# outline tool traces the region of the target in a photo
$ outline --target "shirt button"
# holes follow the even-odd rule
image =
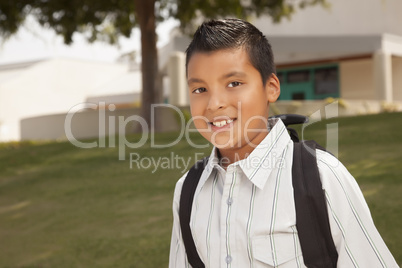
[[[229,254],[226,258],[226,263],[229,264],[232,262],[232,258]]]
[[[227,205],[231,206],[229,205],[233,204],[233,199],[229,197],[227,200]]]

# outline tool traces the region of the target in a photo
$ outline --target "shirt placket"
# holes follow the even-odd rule
[[[236,240],[235,235],[235,225],[236,221],[235,216],[235,208],[236,192],[237,186],[239,182],[239,177],[237,173],[237,166],[231,165],[227,169],[225,176],[223,192],[222,198],[221,217],[221,230],[224,230],[221,234],[221,254],[222,252],[221,261],[221,267],[235,267],[233,263],[236,256],[234,244]]]

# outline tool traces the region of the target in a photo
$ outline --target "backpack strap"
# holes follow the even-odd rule
[[[317,165],[316,154],[316,148],[320,146],[314,141],[294,142],[294,149],[292,173],[292,180],[294,191],[294,197],[296,212],[296,225],[303,255],[304,262],[306,266],[315,268],[324,267],[322,268],[336,267],[338,256],[335,245],[332,238],[329,222],[325,194],[323,190]]]
[[[190,227],[190,222],[192,206],[195,192],[199,181],[203,171],[208,161],[208,157],[205,157],[197,162],[189,171],[183,183],[181,192],[179,212],[180,224],[183,242],[186,250],[187,258],[189,262],[193,268],[204,268],[205,266],[199,256],[194,242]]]

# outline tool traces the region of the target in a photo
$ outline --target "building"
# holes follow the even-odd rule
[[[269,17],[254,18],[250,21],[259,28],[268,38],[273,48],[282,91],[279,101],[309,100],[307,101],[322,100],[328,97],[341,98],[352,103],[356,106],[365,106],[368,102],[375,112],[380,110],[383,105],[393,103],[401,109],[402,97],[402,27],[402,17],[399,13],[402,8],[402,0],[357,0],[353,1],[341,0],[329,0],[330,7],[326,9],[320,6],[311,7],[301,10],[297,10],[290,20],[285,19],[279,24],[274,24]],[[182,37],[173,37],[170,46],[164,49],[183,52],[189,41]],[[170,87],[183,89],[182,85],[173,83]]]
[[[402,37],[391,34],[377,34],[379,35],[343,36],[274,36],[270,39],[276,55],[278,75],[281,82],[282,92],[280,100],[315,100],[330,97],[348,99],[378,100],[387,102],[402,101]]]
[[[0,141],[19,140],[24,136],[28,138],[38,136],[29,136],[30,133],[38,132],[42,133],[47,132],[51,133],[52,125],[48,125],[48,129],[33,128],[22,134],[21,123],[24,119],[28,118],[60,114],[65,114],[71,109],[82,103],[91,102],[95,104],[102,102],[106,105],[112,103],[119,107],[120,103],[124,108],[129,104],[139,103],[141,87],[141,72],[137,69],[129,69],[127,65],[118,63],[112,64],[59,58],[29,62],[10,64],[0,66]],[[64,132],[50,136],[43,136],[43,138],[62,138]]]
[[[270,39],[273,45],[284,94],[280,99],[320,99],[328,96],[349,99],[356,99],[377,100],[389,102],[402,101],[402,27],[402,17],[398,14],[402,7],[402,2],[398,0],[357,0],[353,1],[341,0],[330,0],[330,7],[326,9],[318,6],[296,11],[291,20],[284,20],[279,24],[274,24],[267,18],[259,18],[254,21],[255,25],[263,30]]]

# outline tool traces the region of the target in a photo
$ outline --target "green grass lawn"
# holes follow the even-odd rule
[[[141,162],[150,167],[138,169],[135,164],[130,168],[129,155],[159,158],[163,161],[176,155],[194,162],[196,152],[208,155],[211,148],[193,149],[183,138],[175,147],[154,149],[149,142],[139,148],[126,148],[126,160],[119,160],[118,148],[79,149],[67,142],[32,143],[28,142],[0,144],[0,267],[163,267],[167,267],[172,222],[171,207],[174,186],[184,168],[182,163],[179,170],[166,165],[152,173],[155,167],[150,162]],[[400,231],[400,222],[402,218],[402,113],[394,113],[344,118],[315,124],[306,129],[304,137],[317,140],[325,146],[326,124],[337,123],[339,127],[339,157],[356,178],[363,191],[372,213],[375,223],[398,263],[402,264],[402,235]],[[168,144],[178,137],[178,132],[157,136],[157,144]],[[200,145],[207,143],[200,136],[193,134],[192,141]],[[133,142],[141,137],[134,135],[129,139]]]

